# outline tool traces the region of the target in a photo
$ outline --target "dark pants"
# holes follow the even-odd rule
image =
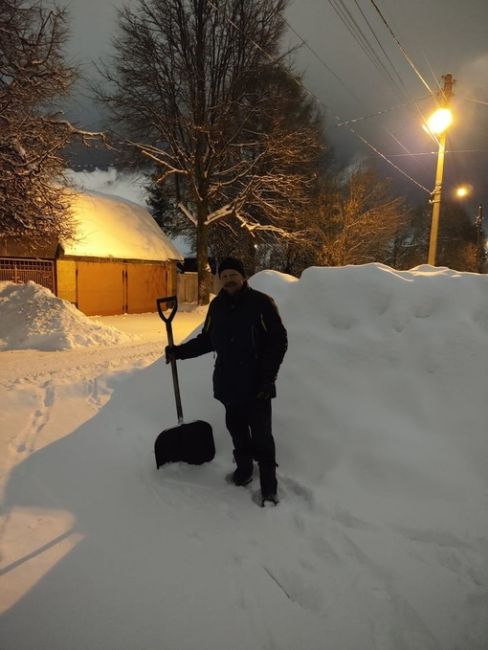
[[[245,473],[248,468],[252,472],[252,463],[253,459],[259,463],[261,488],[264,493],[276,493],[276,463],[275,444],[272,433],[272,416],[271,399],[257,400],[242,404],[226,404],[226,425],[232,438],[234,446],[234,455],[238,468],[241,468]]]

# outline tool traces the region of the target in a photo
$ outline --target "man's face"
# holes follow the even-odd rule
[[[239,291],[242,287],[244,283],[245,279],[238,271],[231,269],[226,269],[221,273],[220,278],[221,284],[224,290],[229,294],[233,294]]]

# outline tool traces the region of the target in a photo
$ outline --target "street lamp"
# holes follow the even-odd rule
[[[453,119],[451,111],[447,108],[440,108],[428,119],[426,127],[429,132],[438,136],[438,151],[435,184],[435,188],[432,194],[432,218],[428,256],[428,264],[434,266],[436,262],[436,255],[440,213],[445,151],[446,147],[447,129],[451,124]]]
[[[435,135],[443,133],[452,123],[453,119],[452,112],[447,108],[440,108],[432,114],[427,121],[426,126],[426,130]]]
[[[447,131],[448,127],[452,124],[453,118],[452,114],[448,106],[452,93],[453,86],[455,82],[451,74],[443,75],[444,84],[439,94],[439,101],[440,107],[427,121],[426,130],[438,138],[438,150],[436,174],[434,191],[432,193],[432,218],[428,256],[428,264],[434,266],[436,262],[437,241],[438,235],[442,187]]]
[[[457,198],[462,199],[467,197],[470,191],[468,187],[466,186],[460,186],[455,189],[455,194]]]

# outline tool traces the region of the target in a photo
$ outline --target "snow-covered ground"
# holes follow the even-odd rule
[[[378,264],[358,267],[308,269],[299,280],[269,271],[252,277],[250,284],[275,296],[288,331],[290,346],[280,374],[274,412],[282,501],[276,509],[260,509],[251,500],[251,489],[230,487],[223,479],[231,464],[231,444],[224,427],[222,407],[211,398],[212,355],[178,363],[186,419],[205,419],[213,425],[217,449],[215,461],[200,467],[176,465],[155,469],[152,444],[160,430],[176,425],[171,374],[161,355],[166,337],[156,314],[88,319],[80,315],[54,319],[45,295],[20,312],[12,285],[3,285],[0,295],[0,328],[9,314],[10,332],[0,329],[1,469],[3,500],[1,538],[0,649],[9,650],[485,650],[488,646],[488,461],[486,355],[488,328],[488,278],[427,267],[400,273]],[[178,313],[175,324],[176,340],[182,340],[202,321],[205,311]],[[50,325],[58,330],[49,347],[43,345]],[[25,328],[33,304],[38,320]],[[113,327],[123,333],[116,344]],[[98,327],[98,340],[87,333]]]

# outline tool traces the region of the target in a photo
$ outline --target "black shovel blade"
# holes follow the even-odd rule
[[[184,462],[197,465],[211,461],[215,455],[215,447],[212,429],[209,423],[202,421],[196,421],[187,423],[162,431],[158,436],[155,442],[154,448],[157,468],[166,463],[175,462]]]

